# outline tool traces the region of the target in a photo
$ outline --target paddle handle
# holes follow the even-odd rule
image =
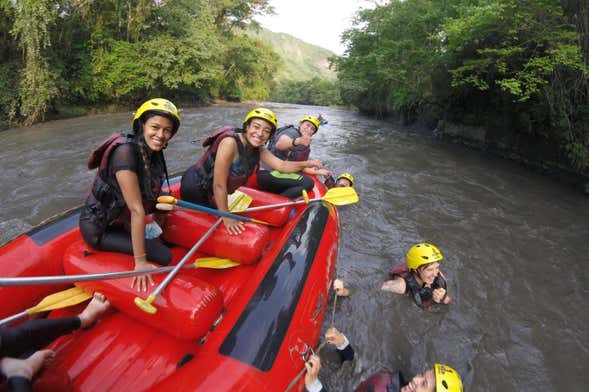
[[[26,310],[22,312],[18,313],[4,319],[0,320],[0,327],[11,324],[13,322],[19,320],[28,316],[29,314]]]
[[[145,309],[153,303],[155,299],[169,283],[183,266],[193,255],[208,238],[220,224],[222,220],[220,217],[196,243],[165,278],[158,286],[148,297],[146,301],[136,296],[135,301],[136,305],[148,313],[154,313],[156,312],[151,310],[149,311]]]
[[[235,214],[229,212],[223,211],[193,203],[182,200],[176,199],[176,204],[180,206],[192,209],[210,213],[214,215],[225,217],[247,222],[251,221],[251,218],[246,217]]]
[[[0,278],[0,287],[35,285],[43,285],[67,283],[113,279],[136,276],[147,274],[154,274],[167,272],[173,270],[175,266],[166,266],[152,269],[125,271],[106,273],[59,276],[18,277],[6,278]],[[188,268],[189,266],[184,267]]]
[[[250,212],[270,209],[300,204],[304,204],[307,202],[304,200],[295,200],[297,201],[293,201],[261,206],[251,207],[241,212]],[[309,200],[309,202],[318,201],[322,200],[322,198],[314,198]]]

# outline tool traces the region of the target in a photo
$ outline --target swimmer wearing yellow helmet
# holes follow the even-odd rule
[[[451,299],[447,291],[447,286],[445,277],[439,267],[440,263],[443,259],[443,255],[437,247],[428,243],[420,243],[413,246],[407,254],[406,263],[395,266],[389,273],[392,279],[383,283],[381,289],[399,294],[407,294],[411,295],[416,303],[426,310],[432,303],[445,304],[450,303]]]

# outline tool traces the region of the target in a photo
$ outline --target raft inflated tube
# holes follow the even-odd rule
[[[245,223],[243,232],[239,235],[232,235],[221,225],[212,236],[206,239],[199,249],[203,252],[217,257],[228,258],[241,264],[254,264],[259,260],[270,238],[270,232],[267,226],[250,223]],[[176,210],[167,214],[166,222],[162,238],[166,241],[176,244],[186,248],[191,248],[206,232],[215,222],[217,218],[208,214],[196,211]]]
[[[174,278],[167,287],[157,298],[154,303],[158,310],[157,314],[147,314],[137,307],[134,302],[134,298],[138,295],[138,291],[131,287],[132,278],[87,282],[83,282],[76,284],[89,292],[99,291],[104,294],[116,309],[148,325],[180,339],[195,340],[205,335],[210,328],[221,316],[223,305],[222,293],[213,285],[191,276],[179,275]],[[96,273],[104,273],[129,269],[134,263],[132,256],[119,253],[96,251],[88,252],[88,247],[82,240],[71,245],[67,250],[64,256],[64,270],[69,274]],[[152,275],[156,286],[166,277],[161,275]]]
[[[265,221],[279,227],[283,226],[289,219],[292,206],[277,206],[277,207],[265,210],[255,211],[255,207],[274,205],[292,201],[289,198],[279,195],[247,187],[240,187],[238,190],[250,196],[252,200],[248,209],[254,209],[254,211],[246,211],[239,213],[241,215]]]

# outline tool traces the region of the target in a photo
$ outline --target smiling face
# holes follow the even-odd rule
[[[314,124],[313,124],[309,121],[302,121],[299,127],[299,130],[303,136],[307,136],[311,137],[316,133],[317,129]]]
[[[409,384],[402,388],[401,387],[401,392],[435,392],[436,388],[436,383],[434,370],[430,369],[422,374],[418,374],[411,380]]]
[[[434,262],[421,267],[417,270],[420,279],[422,280],[425,285],[431,286],[436,278],[440,271],[439,266],[439,262]]]
[[[263,146],[267,142],[270,137],[272,133],[273,128],[271,123],[263,119],[259,118],[253,118],[246,127],[245,136],[250,145],[251,145],[255,148]]]
[[[352,185],[352,184],[348,179],[344,178],[339,178],[336,182],[336,187],[351,187]]]
[[[156,115],[151,117],[146,120],[143,126],[143,133],[146,143],[150,150],[155,152],[160,151],[165,147],[173,135],[174,124],[171,120],[163,116]]]

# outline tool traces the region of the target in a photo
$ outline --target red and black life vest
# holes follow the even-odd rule
[[[105,227],[115,221],[127,208],[119,185],[113,175],[109,176],[108,171],[109,158],[113,151],[122,144],[131,143],[135,146],[134,135],[122,133],[115,133],[110,136],[99,145],[90,155],[87,164],[89,170],[99,168],[85,203],[97,222]],[[151,189],[146,189],[145,181],[142,181],[144,174],[142,170],[138,175],[142,198],[146,214],[154,212],[156,200],[161,190],[165,168],[165,162],[161,153],[153,157],[153,168],[150,181]],[[137,168],[143,168],[143,163],[137,150],[135,154],[138,161]],[[157,160],[161,157],[161,161]]]
[[[366,380],[361,383],[353,392],[399,392],[402,386],[406,385],[404,378],[400,371],[393,373],[386,371],[381,371],[372,375]]]
[[[433,290],[440,288],[446,289],[447,285],[445,280],[439,273],[436,277],[431,287],[425,287],[419,284],[412,273],[408,271],[406,262],[392,268],[388,275],[392,278],[398,276],[404,278],[406,283],[406,293],[410,293],[415,302],[424,309],[428,309],[433,303]]]
[[[195,165],[195,167],[200,182],[199,186],[207,192],[211,197],[213,192],[212,187],[214,172],[214,165],[217,152],[220,144],[222,140],[228,137],[233,137],[236,141],[238,148],[238,160],[232,163],[229,175],[227,181],[227,194],[233,193],[238,188],[246,183],[249,178],[255,171],[259,163],[260,155],[260,151],[257,147],[251,152],[246,152],[246,149],[238,135],[244,131],[242,129],[230,127],[223,127],[212,133],[213,134],[205,139],[202,145],[208,148]]]

